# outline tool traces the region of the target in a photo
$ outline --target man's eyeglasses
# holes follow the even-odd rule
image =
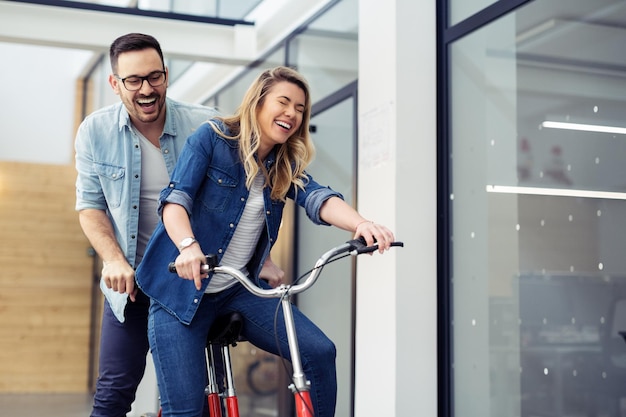
[[[166,71],[154,71],[146,76],[131,76],[124,78],[119,77],[117,74],[114,74],[115,77],[122,82],[125,87],[128,91],[136,91],[141,89],[144,81],[148,82],[150,86],[154,87],[158,87],[164,84],[166,80]]]

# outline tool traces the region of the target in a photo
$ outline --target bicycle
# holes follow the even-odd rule
[[[315,417],[310,395],[310,382],[306,380],[302,367],[291,304],[291,296],[305,291],[315,284],[324,266],[332,262],[347,256],[376,252],[378,245],[367,246],[363,238],[359,238],[330,249],[319,258],[311,270],[291,284],[283,284],[275,288],[267,289],[259,287],[237,269],[230,267],[217,265],[217,255],[206,255],[206,264],[202,265],[202,272],[225,273],[235,278],[249,291],[259,297],[280,299],[291,357],[292,375],[292,383],[287,387],[293,392],[297,417]],[[205,389],[211,417],[222,417],[222,398],[224,401],[224,408],[228,417],[240,417],[238,403],[233,378],[229,348],[241,341],[240,332],[243,320],[237,312],[218,317],[208,333],[206,351],[208,379],[208,384]],[[220,346],[224,365],[224,391],[219,393],[215,368],[215,361],[212,345]],[[169,272],[177,272],[173,262],[169,264]],[[403,242],[393,242],[390,246],[403,247]],[[306,277],[303,283],[298,282]],[[161,417],[161,410],[157,416]]]

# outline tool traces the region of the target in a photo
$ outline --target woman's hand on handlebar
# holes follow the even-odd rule
[[[355,233],[353,239],[361,237],[365,239],[367,246],[372,246],[378,241],[378,251],[382,253],[390,248],[395,239],[393,233],[386,227],[366,219],[362,216],[342,199],[336,196],[329,198],[322,204],[319,214],[321,219],[330,224],[345,230],[354,231]]]
[[[183,250],[177,257],[175,261],[176,271],[179,277],[188,280],[193,280],[197,290],[201,290],[201,280],[207,277],[209,273],[201,271],[201,265],[206,263],[206,255],[203,254],[199,244],[196,242]]]
[[[392,244],[395,240],[394,234],[386,226],[372,222],[372,221],[365,220],[358,224],[353,238],[355,239],[362,236],[365,239],[367,246],[371,246],[378,242],[378,251],[382,254],[385,250],[389,250]]]
[[[285,276],[285,272],[272,261],[271,256],[268,256],[265,261],[263,265],[262,269],[259,275],[259,278],[266,280],[271,287],[275,288],[282,284]]]

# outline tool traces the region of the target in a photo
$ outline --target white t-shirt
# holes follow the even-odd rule
[[[148,241],[155,229],[159,221],[159,217],[157,211],[158,200],[160,193],[169,183],[169,176],[165,162],[160,149],[156,147],[138,131],[134,129],[135,134],[140,138],[141,156],[141,182],[137,247],[135,265],[138,265],[143,257]]]

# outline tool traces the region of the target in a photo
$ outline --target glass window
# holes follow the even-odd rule
[[[233,112],[238,106],[245,91],[261,70],[281,65],[285,65],[295,68],[306,77],[309,84],[313,103],[318,101],[358,79],[358,0],[342,0],[321,16],[307,26],[306,30],[286,42],[288,50],[280,47],[254,68],[246,69],[238,79],[215,97],[211,97],[212,102],[216,102],[220,111],[225,114]]]
[[[453,43],[450,48],[450,151],[451,265],[453,398],[454,416],[574,416],[586,412],[614,416],[623,414],[626,379],[626,345],[619,332],[626,331],[626,184],[626,82],[625,30],[626,2],[613,0],[590,1],[537,0]]]
[[[174,83],[188,70],[194,65],[193,61],[184,60],[176,59],[169,59],[165,56],[165,64],[168,69],[169,73],[169,77],[168,82],[170,85]]]
[[[217,97],[209,98],[205,105],[212,101],[217,104],[218,110],[223,114],[230,114],[234,113],[240,104],[247,90],[260,73],[266,69],[272,68],[280,65],[284,65],[284,56],[285,52],[284,48],[280,48],[264,60],[257,66],[247,69],[241,73],[239,77],[224,90],[218,93]]]
[[[449,24],[454,25],[496,2],[498,0],[449,0]]]
[[[289,42],[288,65],[295,67],[306,77],[310,85],[312,98],[314,102],[323,98],[356,80],[358,76],[358,0],[343,0],[314,22],[302,33]]]

